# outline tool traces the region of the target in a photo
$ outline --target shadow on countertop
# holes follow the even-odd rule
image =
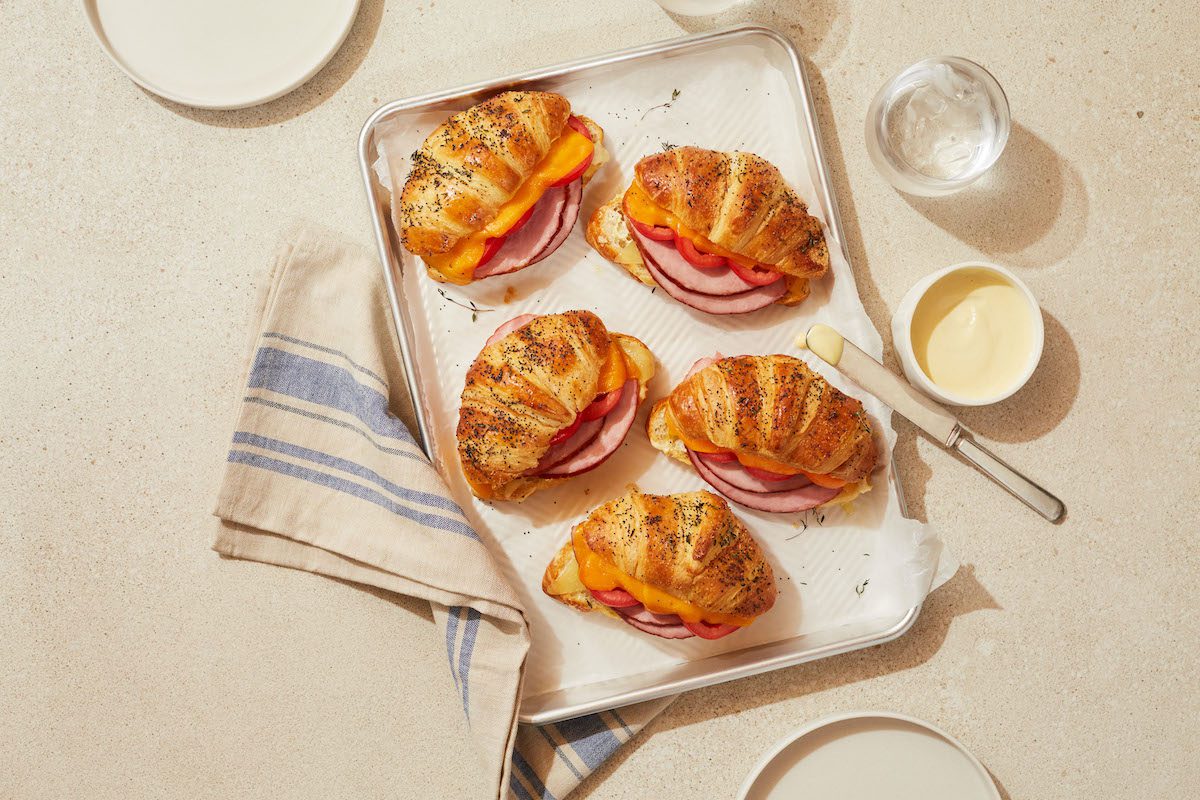
[[[194,108],[162,98],[146,89],[141,90],[152,100],[181,117],[212,126],[231,128],[252,128],[278,124],[297,117],[317,107],[334,94],[347,82],[364,60],[374,42],[383,16],[385,0],[362,0],[355,20],[344,42],[326,65],[305,83],[285,95],[261,105],[232,110],[218,110]]]
[[[582,783],[572,796],[583,800],[630,756],[642,739],[662,730],[668,730],[693,724],[734,712],[740,712],[918,667],[934,656],[944,642],[954,617],[982,610],[1000,610],[1000,606],[975,577],[973,565],[963,565],[951,580],[928,597],[914,626],[908,633],[893,642],[791,667],[786,670],[787,681],[777,680],[783,672],[772,672],[685,693],[662,715],[656,718]]]
[[[1002,443],[1017,443],[1033,441],[1051,432],[1067,417],[1080,390],[1081,370],[1079,354],[1072,339],[1060,322],[1049,311],[1042,310],[1045,340],[1041,362],[1027,384],[1010,398],[995,404],[979,407],[948,408],[969,429],[985,439]],[[926,522],[925,488],[932,475],[932,468],[921,459],[917,442],[920,438],[931,439],[912,424],[896,416],[893,421],[896,432],[894,457],[907,505],[908,516]],[[1033,464],[1013,463],[1017,469],[1034,468]],[[1007,454],[999,449],[995,455],[1006,459]],[[1030,476],[1037,480],[1036,472]]]
[[[1012,800],[1011,796],[1004,785],[991,769],[986,767],[984,767],[995,786],[1000,796],[1001,800]]]
[[[1021,267],[1044,267],[1061,260],[1073,250],[1086,231],[1089,205],[1088,195],[1080,172],[1045,142],[1021,124],[1014,122],[1008,142],[996,165],[975,183],[959,192],[943,197],[920,197],[899,193],[906,202],[929,220],[965,243],[988,255]]]
[[[1055,429],[1069,413],[1079,392],[1081,376],[1079,352],[1069,334],[1055,317],[1043,309],[1042,313],[1045,333],[1045,342],[1041,361],[1027,384],[1010,398],[992,405],[951,409],[968,428],[986,438],[1001,442],[1027,442],[1039,438]]]
[[[763,25],[776,29],[789,37],[806,57],[820,52],[823,61],[829,61],[837,57],[847,42],[848,17],[842,14],[842,0],[807,0],[803,2],[780,4],[784,8],[765,8],[762,3],[741,3],[719,14],[691,17],[669,12],[664,12],[687,34],[703,32],[737,24],[748,23]]]

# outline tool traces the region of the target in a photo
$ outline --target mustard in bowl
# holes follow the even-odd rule
[[[963,262],[938,271],[922,279],[907,292],[893,318],[894,341],[905,374],[913,385],[940,402],[961,406],[982,406],[1010,397],[1026,383],[1039,362],[1044,344],[1044,329],[1039,305],[1028,287],[1006,268],[984,262]]]

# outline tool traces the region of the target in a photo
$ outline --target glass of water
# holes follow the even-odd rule
[[[871,103],[866,120],[866,141],[869,154],[878,170],[899,190],[916,195],[935,196],[953,193],[975,181],[994,164],[1006,145],[1012,123],[1006,95],[995,78],[980,65],[960,57],[936,57],[920,61],[899,73],[881,88]]]

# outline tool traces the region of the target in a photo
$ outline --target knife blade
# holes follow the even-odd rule
[[[1050,522],[1057,523],[1065,516],[1065,507],[1063,502],[976,442],[971,432],[943,407],[921,393],[904,379],[887,368],[829,326],[816,323],[805,334],[806,348],[931,436],[935,441],[954,452]]]

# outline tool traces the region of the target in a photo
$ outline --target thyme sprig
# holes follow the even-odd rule
[[[644,120],[647,115],[652,111],[658,109],[668,109],[680,95],[680,90],[677,88],[672,91],[670,100],[651,107],[646,110],[641,117],[640,120]]]
[[[796,533],[790,536],[786,537],[786,541],[790,541],[794,539],[802,534],[806,531],[808,527],[808,523],[806,517],[801,517],[800,522],[802,526],[800,530]]]
[[[493,308],[485,308],[477,306],[475,302],[470,300],[465,303],[459,301],[449,296],[444,290],[439,288],[437,291],[444,299],[453,304],[462,308],[472,311],[472,322],[477,321],[479,313],[486,313],[496,310]]]

